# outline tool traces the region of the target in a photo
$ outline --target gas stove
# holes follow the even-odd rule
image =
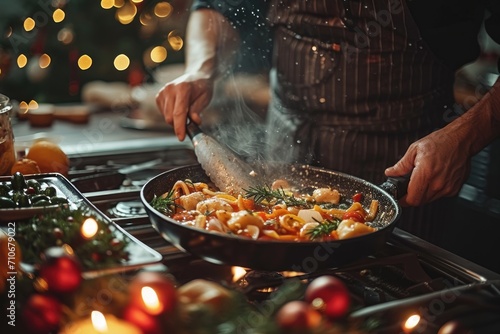
[[[235,267],[208,263],[182,251],[167,242],[152,226],[139,197],[142,186],[151,178],[167,170],[197,162],[194,152],[188,148],[162,148],[145,154],[129,153],[109,154],[102,156],[71,157],[72,165],[69,178],[82,193],[101,211],[117,224],[147,245],[159,252],[163,257],[163,266],[181,283],[197,278],[214,280],[244,293],[251,302],[263,301],[286,282],[292,280],[306,282],[325,274],[335,275],[344,281],[349,288],[356,310],[351,315],[353,321],[376,319],[379,323],[369,333],[458,333],[459,328],[472,328],[471,333],[500,333],[500,275],[396,228],[384,247],[375,254],[343,267],[308,273],[286,272],[262,272],[240,267],[244,274],[235,279]],[[405,325],[406,320],[418,315],[420,320],[419,325]]]

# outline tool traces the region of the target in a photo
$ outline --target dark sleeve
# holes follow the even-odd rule
[[[491,0],[488,5],[489,16],[485,20],[484,25],[485,23],[485,29],[487,33],[496,43],[500,44],[500,1],[496,0]]]
[[[219,12],[229,19],[234,26],[239,29],[246,28],[249,24],[256,23],[264,23],[266,20],[266,15],[268,0],[194,0],[191,9],[194,10],[205,8],[209,8]]]
[[[215,10],[225,16],[238,31],[242,42],[242,46],[238,56],[238,66],[236,70],[246,72],[260,72],[269,68],[271,63],[272,41],[270,29],[266,18],[268,5],[270,0],[194,0],[192,4],[191,10],[196,10],[206,8]]]

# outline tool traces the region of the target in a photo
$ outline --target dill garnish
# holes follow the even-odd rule
[[[289,206],[298,206],[307,207],[308,205],[307,201],[293,196],[293,194],[287,194],[283,188],[273,190],[270,186],[265,185],[263,186],[250,187],[248,190],[245,190],[245,198],[253,198],[256,203],[263,204],[263,202],[267,202],[268,204],[273,205],[278,203],[282,203]]]
[[[311,240],[322,239],[320,238],[330,235],[331,231],[337,230],[338,226],[341,221],[340,219],[335,219],[333,220],[327,219],[318,225],[307,232],[307,234],[310,238]]]

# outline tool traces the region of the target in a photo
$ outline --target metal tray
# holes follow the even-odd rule
[[[93,277],[117,272],[121,272],[136,269],[148,265],[156,264],[162,261],[162,255],[143,243],[131,235],[105,215],[90,202],[77,188],[72,185],[70,181],[61,174],[57,173],[45,173],[41,174],[26,175],[25,179],[36,179],[37,181],[45,183],[56,188],[58,195],[67,198],[70,208],[86,208],[99,220],[109,225],[111,232],[118,238],[128,241],[126,250],[129,252],[129,258],[126,262],[106,267],[101,267],[96,270],[85,268],[83,273],[84,277]],[[49,206],[51,207],[32,208],[0,209],[0,217],[2,217],[2,228],[6,230],[14,228],[16,224],[26,224],[35,216],[45,210],[53,210],[59,206]],[[28,272],[34,272],[34,266],[30,263],[22,263],[22,269]],[[0,182],[5,181],[10,181],[10,177],[0,177]]]

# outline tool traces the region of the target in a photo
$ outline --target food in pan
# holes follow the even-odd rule
[[[271,185],[251,187],[242,194],[235,196],[213,189],[205,183],[188,180],[178,180],[168,192],[154,197],[150,204],[157,210],[182,224],[210,231],[263,240],[304,241],[326,241],[346,239],[374,232],[376,229],[369,224],[377,215],[379,204],[377,200],[372,200],[367,208],[361,204],[363,194],[357,194],[346,200],[337,190],[326,187],[303,190],[296,189],[285,180],[277,180]]]

